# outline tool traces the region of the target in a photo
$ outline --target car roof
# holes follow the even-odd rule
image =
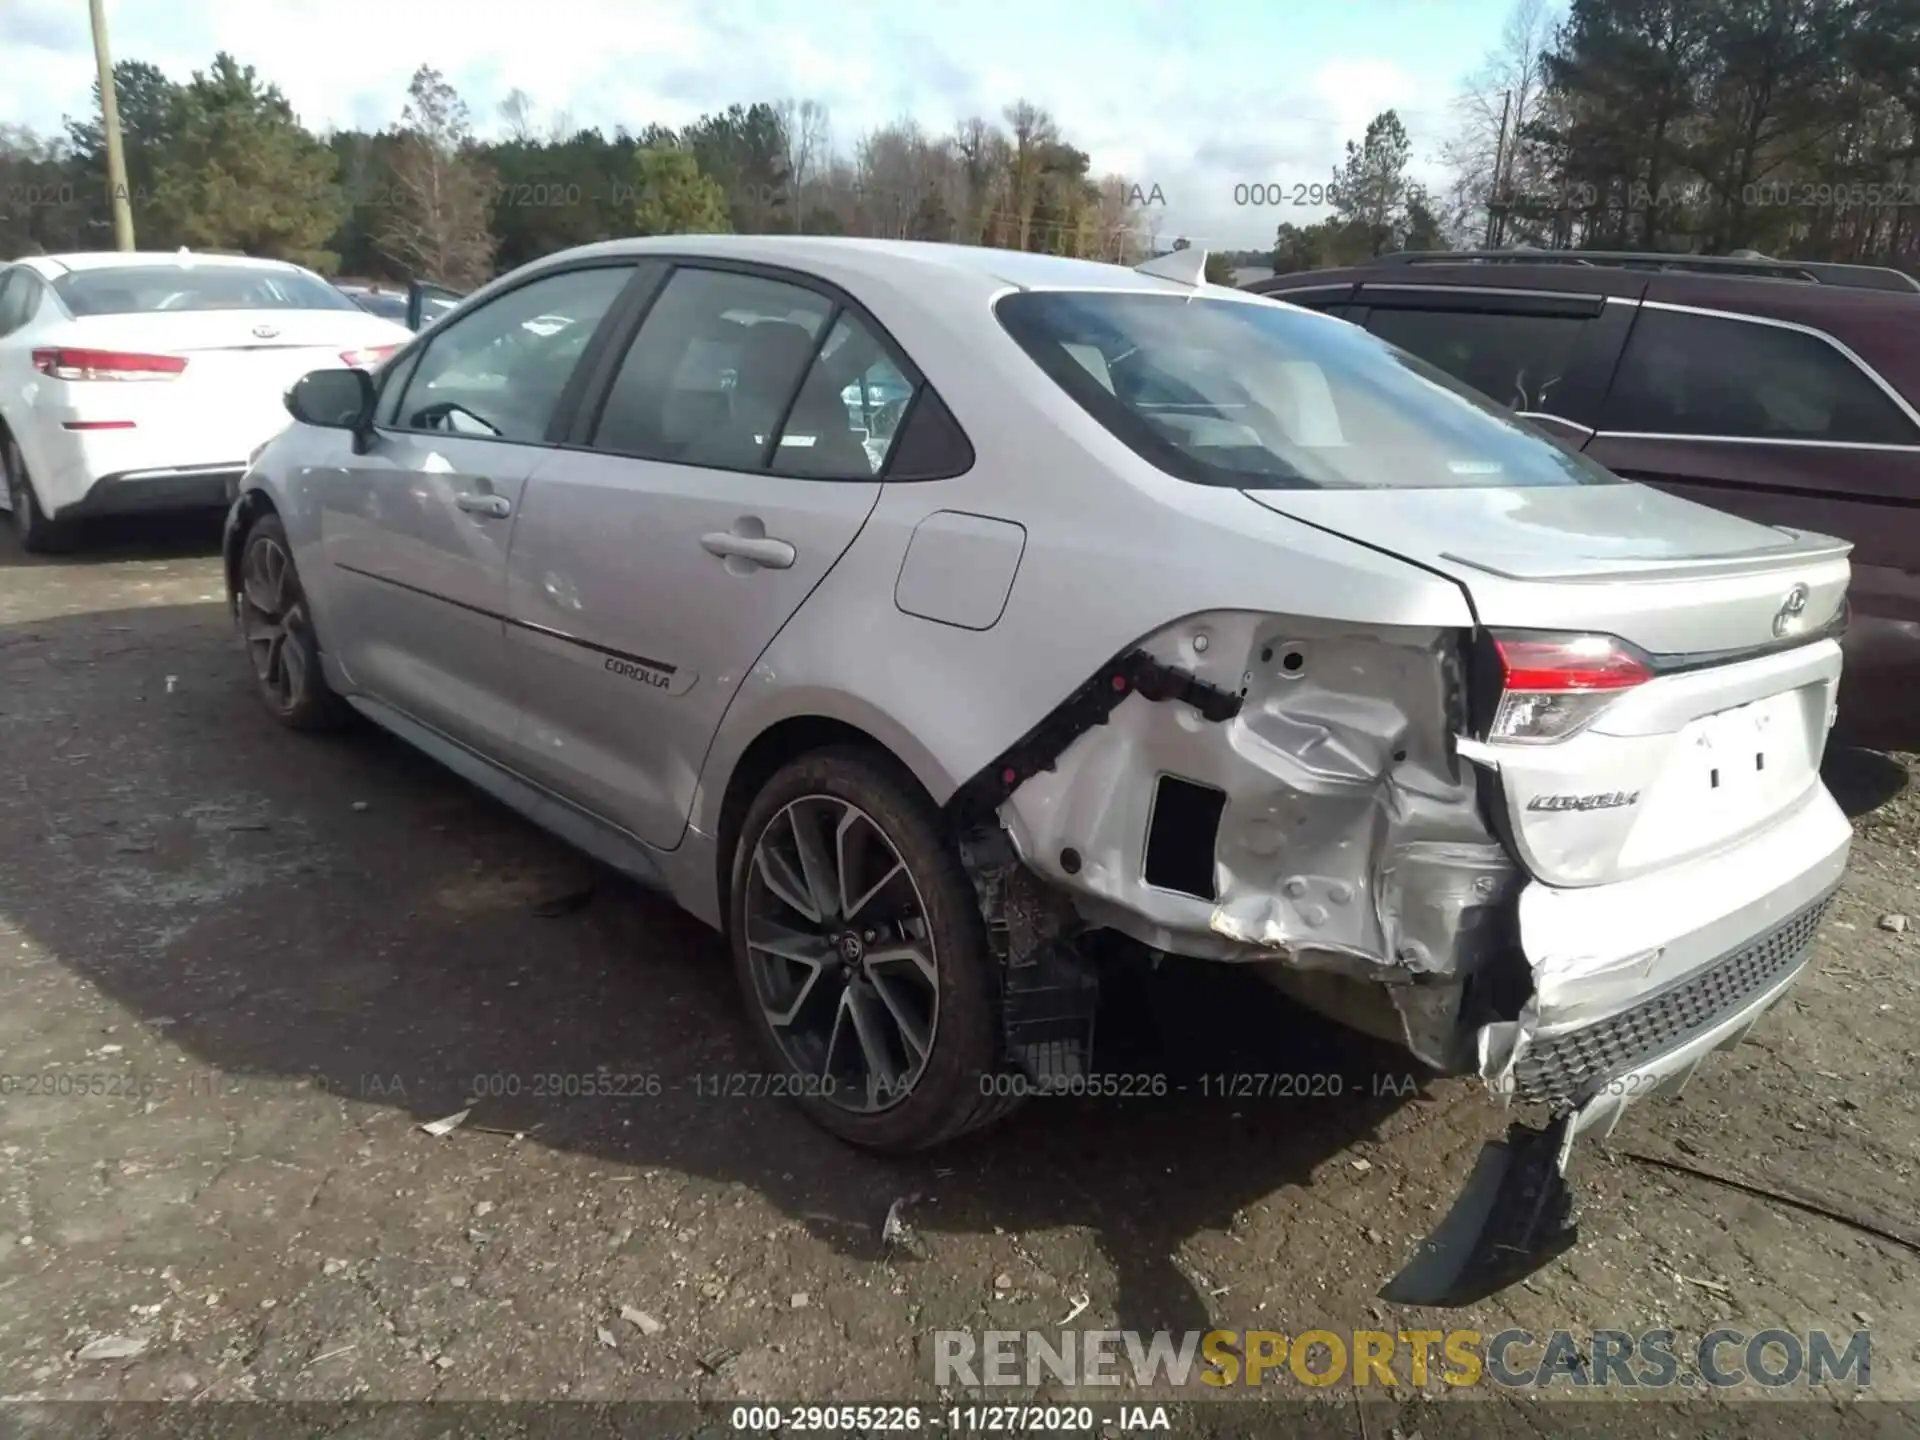
[[[1583,265],[1515,260],[1492,265],[1465,258],[1455,264],[1438,259],[1414,265],[1382,263],[1292,272],[1251,282],[1249,290],[1270,295],[1353,286],[1523,289],[1641,297],[1677,304],[1695,304],[1757,314],[1854,313],[1863,308],[1920,305],[1920,291],[1862,288],[1778,275],[1723,273],[1694,270],[1639,268],[1601,263]]]
[[[1307,290],[1418,288],[1525,290],[1637,298],[1661,305],[1723,312],[1818,330],[1845,344],[1906,393],[1920,398],[1920,347],[1913,342],[1920,319],[1920,292],[1867,289],[1770,276],[1629,268],[1624,266],[1509,263],[1489,265],[1465,261],[1459,264],[1369,265],[1296,272],[1253,283],[1252,292],[1277,299]]]
[[[104,269],[174,266],[202,262],[264,270],[297,271],[301,268],[285,261],[245,256],[191,251],[113,251],[109,250],[23,257],[22,262],[50,278],[68,273]]]
[[[762,235],[686,235],[622,239],[586,246],[546,258],[549,264],[591,256],[654,255],[725,259],[815,271],[826,278],[855,273],[903,286],[963,293],[1006,289],[1101,289],[1193,295],[1194,287],[1136,271],[1123,265],[1076,258],[947,243],[843,237]],[[1228,287],[1207,287],[1208,292],[1226,298],[1256,298]]]

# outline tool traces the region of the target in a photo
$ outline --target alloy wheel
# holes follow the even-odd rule
[[[919,886],[885,830],[861,808],[833,796],[813,795],[795,800],[773,815],[754,842],[748,869],[744,935],[750,973],[763,1014],[786,1059],[804,1076],[817,1078],[821,1097],[854,1113],[877,1113],[905,1100],[925,1070],[938,1026],[939,964]]]
[[[249,542],[242,565],[241,628],[257,679],[274,705],[284,712],[292,709],[308,694],[307,650],[301,642],[306,626],[304,606],[295,578],[291,557],[275,537],[258,535]]]

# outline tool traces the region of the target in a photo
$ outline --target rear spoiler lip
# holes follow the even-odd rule
[[[1490,559],[1477,559],[1449,551],[1441,553],[1444,560],[1504,579],[1522,583],[1585,584],[1631,581],[1686,580],[1782,570],[1847,558],[1854,547],[1852,542],[1828,537],[1807,536],[1808,545],[1792,548],[1775,547],[1693,559],[1637,562],[1622,561],[1619,568],[1597,568],[1565,573],[1532,573],[1504,568]]]

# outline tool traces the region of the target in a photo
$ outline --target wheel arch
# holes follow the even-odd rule
[[[952,791],[955,783],[909,737],[904,745],[896,741],[905,734],[882,717],[862,716],[865,723],[813,710],[801,710],[766,722],[725,766],[726,782],[704,816],[696,801],[695,827],[715,836],[715,893],[723,933],[729,924],[733,854],[740,827],[753,800],[770,778],[789,762],[819,750],[843,746],[870,750],[886,758],[937,807]]]
[[[245,538],[258,519],[265,515],[279,513],[270,495],[264,487],[255,486],[244,490],[229,512],[223,533],[223,566],[229,610],[233,611],[240,588],[240,563]]]

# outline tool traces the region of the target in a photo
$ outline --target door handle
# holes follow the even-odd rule
[[[764,568],[788,569],[795,563],[796,551],[790,543],[771,537],[743,535],[731,532],[711,532],[701,537],[701,545],[711,554],[726,559],[739,559]]]
[[[454,501],[457,507],[465,512],[485,517],[504,518],[511,514],[512,508],[510,501],[505,496],[468,492],[455,494]]]

